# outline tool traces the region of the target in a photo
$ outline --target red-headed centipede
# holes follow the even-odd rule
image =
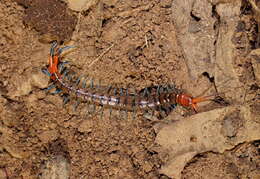
[[[55,93],[62,93],[64,97],[64,103],[68,102],[68,97],[72,94],[77,98],[75,106],[76,106],[82,101],[83,101],[121,110],[134,111],[139,110],[143,111],[152,110],[160,111],[165,110],[168,112],[172,110],[177,104],[187,108],[191,108],[196,112],[198,111],[197,104],[198,103],[209,100],[209,97],[202,97],[194,98],[190,95],[184,93],[173,85],[148,87],[142,90],[138,93],[129,93],[127,89],[120,88],[120,89],[109,86],[94,85],[93,80],[88,78],[84,76],[79,76],[74,72],[66,67],[66,62],[62,61],[61,53],[66,50],[74,47],[72,46],[66,46],[62,48],[58,48],[57,41],[51,44],[50,54],[48,67],[42,70],[46,74],[50,76],[51,84],[47,89],[56,88]],[[87,85],[87,80],[89,83],[88,88]]]

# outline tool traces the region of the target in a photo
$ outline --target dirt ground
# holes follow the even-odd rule
[[[72,110],[70,105],[63,106],[62,98],[58,95],[52,95],[44,90],[48,85],[49,78],[41,72],[42,67],[46,67],[49,53],[50,42],[57,39],[60,44],[77,46],[64,56],[79,74],[85,74],[97,80],[102,80],[102,84],[118,86],[125,88],[130,87],[139,90],[153,85],[174,83],[180,88],[194,95],[208,95],[216,92],[213,88],[206,90],[208,86],[214,86],[214,77],[210,69],[199,69],[199,72],[189,67],[190,62],[187,63],[184,49],[181,38],[181,33],[173,19],[173,11],[174,1],[168,0],[163,1],[153,0],[120,1],[114,0],[94,1],[91,6],[80,11],[74,11],[68,8],[67,1],[55,0],[1,0],[0,5],[0,152],[0,179],[17,178],[114,178],[159,178],[164,179],[173,177],[159,171],[169,159],[168,153],[158,150],[160,146],[156,143],[157,131],[154,127],[155,123],[168,123],[176,119],[155,121],[141,115],[134,119],[126,119],[117,115],[112,118],[105,117],[101,118],[97,115],[86,115],[82,108],[76,111]],[[235,46],[237,53],[233,63],[236,67],[239,83],[243,84],[249,95],[243,97],[244,102],[224,96],[217,104],[210,103],[200,107],[200,111],[208,111],[223,107],[238,104],[244,106],[249,105],[252,114],[259,117],[259,83],[256,72],[253,68],[260,63],[257,55],[247,58],[250,51],[259,48],[258,28],[253,9],[247,2],[243,1],[240,12],[240,24],[232,42]],[[181,173],[181,178],[260,178],[260,148],[258,139],[237,144],[232,148],[221,153],[209,151],[197,155],[188,161]],[[178,107],[172,116],[183,117],[194,115],[193,111]],[[215,14],[216,21],[213,26],[216,30],[221,19]],[[190,15],[199,21],[195,13]],[[212,52],[212,57],[218,56]],[[255,121],[259,124],[259,118]]]

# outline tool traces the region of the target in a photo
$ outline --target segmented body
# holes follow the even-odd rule
[[[64,97],[65,103],[69,97],[74,96],[76,100],[76,105],[82,102],[94,103],[99,105],[122,110],[132,111],[141,110],[166,111],[167,113],[175,107],[176,103],[185,107],[192,107],[196,112],[196,103],[207,100],[205,98],[193,98],[189,95],[182,93],[182,91],[176,88],[172,85],[162,86],[157,86],[145,88],[138,93],[134,92],[130,92],[126,89],[120,88],[115,88],[108,86],[94,85],[93,80],[86,77],[77,75],[74,71],[70,70],[66,65],[66,62],[62,62],[60,54],[62,53],[62,51],[73,47],[69,46],[61,48],[57,48],[57,43],[53,43],[51,47],[48,68],[43,70],[43,72],[49,75],[51,80],[52,84],[49,88],[56,88],[56,93],[61,92]]]
[[[131,111],[138,110],[148,110],[152,109],[155,110],[163,106],[176,104],[176,93],[178,90],[172,86],[169,85],[165,87],[161,86],[156,87],[152,88],[146,88],[141,92],[138,93],[130,92],[126,89],[121,88],[117,88],[109,86],[94,85],[94,83],[90,80],[85,77],[77,77],[74,72],[70,72],[66,67],[59,67],[60,75],[54,73],[55,79],[53,81],[58,88],[62,90],[62,93],[67,94],[72,94],[76,97],[78,101],[82,101],[96,104],[113,108]],[[89,83],[87,86],[87,81]]]

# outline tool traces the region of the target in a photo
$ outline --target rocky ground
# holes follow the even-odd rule
[[[260,125],[260,74],[259,25],[260,10],[253,0],[216,1],[172,0],[138,0],[134,1],[98,0],[78,1],[68,0],[1,0],[0,5],[0,127],[0,178],[63,178],[189,178],[259,178],[260,157],[259,153]],[[121,117],[116,111],[112,118],[106,116],[102,118],[98,115],[86,115],[84,110],[73,111],[71,105],[64,106],[61,97],[44,91],[49,82],[48,76],[42,74],[41,69],[47,65],[50,45],[53,39],[64,45],[74,45],[78,47],[63,55],[78,74],[85,74],[97,80],[102,80],[102,84],[119,86],[125,88],[130,87],[139,90],[148,86],[173,83],[181,89],[194,96],[219,95],[216,100],[200,104],[198,115],[189,109],[179,106],[162,120],[154,120],[145,115],[140,115],[135,119]]]

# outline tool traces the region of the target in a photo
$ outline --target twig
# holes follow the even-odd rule
[[[254,0],[248,0],[251,5],[258,15],[260,15],[260,11]]]
[[[76,33],[78,33],[80,28],[79,25],[80,27],[80,22],[82,14],[81,16],[81,12],[83,11],[80,11],[78,15],[78,18],[76,26]]]
[[[148,49],[149,47],[148,40],[146,34],[145,35],[145,44]]]
[[[103,52],[94,60],[93,60],[89,66],[87,67],[90,67],[100,59],[106,54],[104,53],[106,53],[115,45],[113,44],[109,47]]]

